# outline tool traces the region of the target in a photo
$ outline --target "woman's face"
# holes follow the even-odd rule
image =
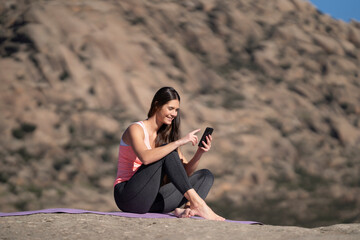
[[[175,99],[176,100],[171,100],[162,106],[158,112],[157,111],[157,116],[158,120],[162,122],[164,124],[170,125],[173,119],[177,116],[179,109],[179,105],[180,105],[179,101]]]

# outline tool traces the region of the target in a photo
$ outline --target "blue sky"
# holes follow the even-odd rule
[[[314,5],[322,12],[328,14],[333,17],[337,19],[341,19],[345,21],[345,22],[349,22],[352,18],[353,19],[359,22],[360,22],[360,0],[310,0],[310,2]]]

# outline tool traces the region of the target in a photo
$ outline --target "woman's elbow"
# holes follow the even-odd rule
[[[144,156],[146,157],[139,157],[139,158],[142,163],[142,164],[147,165],[148,165],[157,161],[158,161],[158,160],[151,156],[150,157]]]
[[[141,164],[147,165],[151,163],[149,159],[143,157],[139,157],[139,160],[143,163]]]
[[[143,165],[149,165],[149,162],[143,161],[141,161]]]

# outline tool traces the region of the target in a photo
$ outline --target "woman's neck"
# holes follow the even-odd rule
[[[159,121],[156,119],[156,115],[155,115],[151,117],[146,120],[145,121],[148,127],[148,131],[150,131],[153,135],[153,133],[157,133],[157,132],[163,124],[163,123]]]

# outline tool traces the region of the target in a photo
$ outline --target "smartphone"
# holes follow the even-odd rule
[[[199,142],[198,146],[200,147],[204,147],[204,145],[202,143],[203,140],[206,144],[206,141],[207,143],[206,136],[211,135],[214,129],[210,127],[207,127],[204,132],[202,136],[200,141]]]

